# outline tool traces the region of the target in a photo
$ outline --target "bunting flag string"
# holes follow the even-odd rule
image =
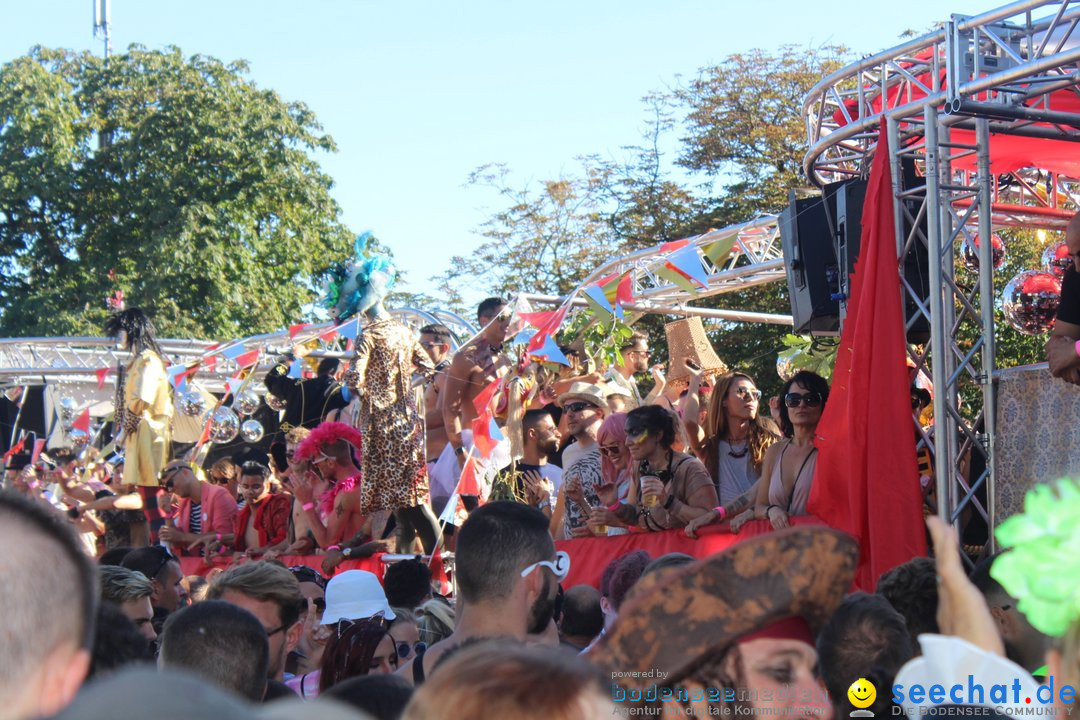
[[[77,419],[72,424],[72,428],[80,430],[89,434],[90,428],[90,423],[91,421],[89,408],[82,411]]]

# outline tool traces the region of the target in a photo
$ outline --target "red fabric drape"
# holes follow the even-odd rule
[[[829,400],[818,428],[819,457],[807,509],[832,527],[845,531],[859,540],[861,552],[855,585],[871,593],[881,573],[926,551],[907,370],[903,311],[895,240],[892,186],[883,142],[872,166],[863,213],[860,255],[853,274],[851,299],[840,342]],[[886,137],[883,122],[880,137]]]

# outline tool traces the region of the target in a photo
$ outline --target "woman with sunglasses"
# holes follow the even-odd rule
[[[588,525],[594,529],[606,526],[608,535],[625,534],[626,523],[608,508],[627,497],[633,474],[633,459],[626,443],[626,424],[627,414],[619,412],[608,416],[601,425],[597,433],[597,442],[601,456],[601,484],[593,489],[601,505],[591,509]]]
[[[806,508],[817,460],[817,449],[814,444],[815,435],[829,394],[828,382],[822,377],[809,371],[799,371],[785,383],[781,391],[780,420],[784,439],[770,447],[763,460],[762,473],[753,514],[753,519],[768,519],[775,530],[789,527],[789,517],[806,514]],[[750,517],[740,516],[731,522],[731,532],[737,532]]]
[[[645,530],[654,531],[685,527],[690,521],[714,508],[717,502],[716,489],[704,465],[696,458],[673,449],[679,426],[679,419],[674,413],[656,405],[646,405],[629,412],[625,428],[627,446],[636,465],[626,504],[620,504],[612,510],[620,518]]]

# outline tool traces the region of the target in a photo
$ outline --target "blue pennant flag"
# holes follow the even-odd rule
[[[667,258],[667,262],[670,263],[704,287],[708,287],[708,277],[703,267],[695,245],[689,245],[688,246],[674,253]]]
[[[354,318],[346,323],[338,329],[339,334],[347,339],[354,340],[356,339],[359,331],[359,318]]]
[[[554,341],[549,335],[543,345],[535,351],[530,354],[544,359],[550,362],[555,362],[569,367],[570,363]]]

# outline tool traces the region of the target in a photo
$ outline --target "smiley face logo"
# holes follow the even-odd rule
[[[873,704],[876,698],[876,689],[874,685],[864,678],[860,678],[849,686],[847,694],[849,700],[854,707],[864,709]]]

